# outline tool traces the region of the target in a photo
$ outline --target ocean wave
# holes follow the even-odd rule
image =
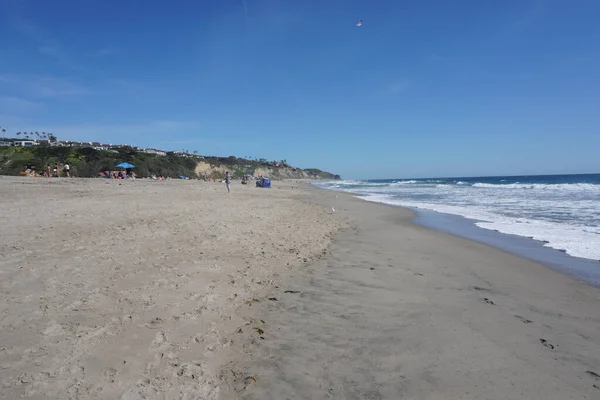
[[[516,182],[518,183],[504,184],[478,183],[475,183],[471,186],[476,188],[497,189],[524,189],[547,190],[557,190],[580,191],[586,190],[587,191],[600,191],[600,185],[596,184],[584,183],[556,184],[551,184],[533,183],[529,184]]]
[[[407,181],[396,181],[389,184],[391,186],[397,186],[404,185],[415,184],[419,182],[415,180],[409,180]]]
[[[391,183],[379,182],[356,181],[350,180],[345,180],[343,181],[332,181],[318,182],[312,183],[316,186],[321,187],[353,187],[357,186],[374,187],[378,187],[389,186]]]
[[[475,224],[481,228],[533,239],[544,242],[544,246],[565,252],[571,256],[595,260],[600,260],[600,226],[588,226],[572,221],[568,223],[560,223],[535,219],[503,215],[473,205],[463,206],[421,202],[400,199],[391,195],[368,194],[357,196],[368,201],[427,210],[456,215],[475,220]]]
[[[314,184],[317,186],[327,188],[333,188],[378,187],[382,188],[387,187],[393,188],[424,187],[450,187],[454,186],[463,187],[470,187],[482,189],[511,189],[534,190],[549,190],[572,191],[591,191],[600,192],[600,184],[586,183],[562,183],[558,184],[534,183],[522,183],[518,182],[510,183],[497,183],[477,182],[455,181],[435,179],[433,180],[396,180],[388,182],[366,181],[354,180],[322,182]]]

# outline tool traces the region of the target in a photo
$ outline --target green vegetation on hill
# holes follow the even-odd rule
[[[110,151],[96,150],[90,147],[68,147],[39,145],[26,148],[18,147],[3,147],[0,151],[0,174],[9,175],[15,175],[24,170],[28,163],[32,163],[36,171],[43,171],[48,164],[70,164],[72,176],[85,177],[97,177],[99,172],[108,170],[113,171],[116,165],[122,162],[128,162],[135,165],[136,174],[141,177],[146,177],[153,174],[175,177],[182,175],[196,178],[195,169],[197,162],[194,158],[180,157],[170,154],[161,156],[139,152],[131,148],[124,147]]]
[[[310,169],[304,169],[305,172],[312,176],[316,176],[320,178],[320,179],[333,180],[339,180],[341,179],[340,175],[334,174],[320,170],[321,169],[308,168]]]
[[[164,155],[151,154],[136,150],[130,147],[123,147],[112,150],[99,150],[89,147],[77,147],[39,145],[30,147],[0,147],[0,175],[18,175],[28,164],[32,164],[36,171],[44,171],[47,165],[56,163],[60,165],[70,164],[72,176],[83,177],[97,177],[99,172],[116,170],[115,166],[122,162],[129,162],[135,166],[135,171],[138,177],[148,177],[152,174],[175,178],[183,175],[192,178],[199,178],[206,177],[216,179],[222,178],[225,170],[229,170],[234,176],[257,175],[264,175],[275,179],[286,178],[304,178],[316,175],[323,179],[339,179],[339,176],[315,169],[303,170],[289,166],[285,161],[277,162],[269,162],[263,159],[257,160],[250,160],[234,157],[216,157],[182,156],[171,153]]]

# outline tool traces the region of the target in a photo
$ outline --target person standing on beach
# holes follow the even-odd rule
[[[226,171],[225,178],[226,188],[227,186],[228,193],[230,193],[230,175],[229,171]]]

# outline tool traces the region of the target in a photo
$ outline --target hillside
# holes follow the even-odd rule
[[[310,175],[319,179],[332,180],[339,180],[341,179],[340,175],[334,174],[317,169],[313,168],[308,168],[310,169],[304,169],[304,171],[308,173]]]
[[[100,171],[115,170],[115,166],[122,162],[128,162],[135,165],[135,172],[138,177],[148,177],[153,174],[174,178],[185,176],[193,178],[221,179],[227,169],[234,177],[249,176],[264,176],[275,180],[284,179],[340,179],[340,177],[317,169],[309,169],[305,170],[288,165],[285,161],[279,162],[269,162],[265,160],[250,160],[233,157],[204,157],[185,154],[168,153],[165,155],[151,154],[128,147],[124,147],[108,150],[97,150],[91,147],[77,147],[38,145],[30,147],[0,147],[0,175],[16,175],[25,170],[27,165],[31,164],[36,171],[44,171],[47,165],[56,163],[60,166],[67,163],[71,166],[71,175],[79,177],[97,177]]]

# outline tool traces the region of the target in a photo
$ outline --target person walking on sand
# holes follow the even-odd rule
[[[228,193],[230,193],[230,175],[229,171],[226,171],[225,178],[226,188],[227,186]]]

